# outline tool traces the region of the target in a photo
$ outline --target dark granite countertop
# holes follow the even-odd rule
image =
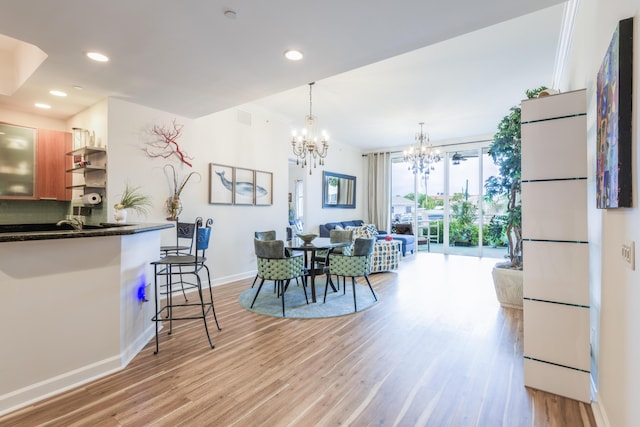
[[[97,225],[87,225],[87,228],[80,230],[59,229],[47,230],[41,229],[49,227],[38,227],[45,224],[18,224],[14,225],[10,224],[0,224],[0,242],[10,242],[36,240],[65,239],[74,238],[97,237],[127,235],[165,229],[174,227],[174,223],[151,223],[129,224],[120,224],[102,223]]]

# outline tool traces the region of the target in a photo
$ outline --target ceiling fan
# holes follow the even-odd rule
[[[465,161],[468,159],[462,155],[458,152],[455,152],[451,158],[453,166],[454,165],[459,165],[461,161]]]

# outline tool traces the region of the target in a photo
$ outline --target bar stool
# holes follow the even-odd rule
[[[193,223],[181,222],[176,218],[176,241],[175,245],[169,245],[161,246],[160,250],[163,256],[172,255],[191,255],[193,250],[193,245],[196,226],[195,222]],[[185,288],[185,283],[181,277],[180,284],[181,282],[181,291],[186,302],[188,300]],[[196,285],[187,284],[187,288],[194,288]],[[161,292],[161,295],[166,295],[166,288],[165,292]]]
[[[213,220],[208,218],[205,227],[202,227],[202,218],[197,218],[195,223],[196,237],[194,255],[186,254],[168,255],[151,263],[154,267],[155,314],[151,320],[156,322],[155,333],[156,348],[154,354],[159,352],[159,327],[158,323],[167,320],[169,321],[169,336],[172,332],[173,320],[184,320],[203,319],[206,335],[212,350],[214,345],[211,339],[207,323],[207,315],[211,310],[218,330],[221,330],[215,311],[212,292],[210,272],[206,264],[205,252],[208,248]],[[187,302],[179,304],[174,303],[172,297],[174,284],[173,279],[177,274],[180,278],[180,285],[183,281],[182,276],[194,275],[195,283],[190,283],[197,288],[199,301],[191,303]],[[165,277],[167,289],[166,296],[166,304],[160,310],[158,299],[158,277]],[[180,316],[175,316],[174,311],[179,308],[194,307],[200,307],[200,313],[191,315],[187,314]],[[202,288],[202,280],[199,274],[203,269],[206,273],[209,292],[209,300],[205,300]],[[166,319],[162,319],[162,314],[166,314]]]

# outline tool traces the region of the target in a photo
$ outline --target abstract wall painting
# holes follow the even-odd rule
[[[597,122],[596,185],[597,209],[632,207],[632,84],[633,62],[633,17],[619,21],[598,73],[597,78]]]

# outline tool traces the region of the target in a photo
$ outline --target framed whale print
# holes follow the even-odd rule
[[[254,195],[255,175],[253,170],[235,167],[234,170],[233,191],[234,195],[234,204],[239,205],[254,205]]]
[[[233,180],[234,174],[234,167],[211,163],[210,166],[210,198],[209,202],[212,204],[233,204],[234,202]]]
[[[619,21],[598,73],[596,90],[597,104],[596,197],[596,207],[602,209],[632,207],[632,116],[633,44],[633,17]]]
[[[259,171],[255,171],[255,205],[272,205],[273,201],[272,188],[273,175],[269,172]]]

